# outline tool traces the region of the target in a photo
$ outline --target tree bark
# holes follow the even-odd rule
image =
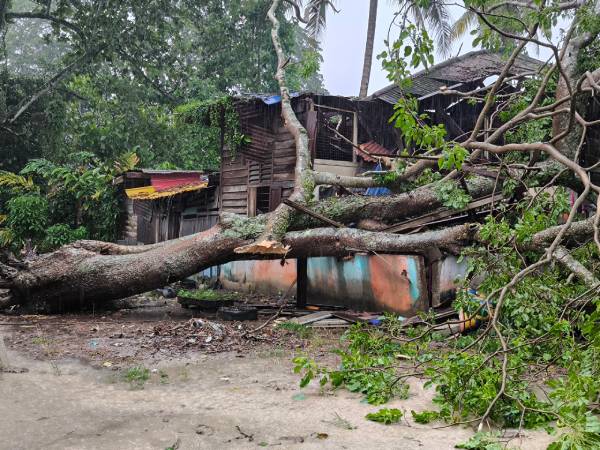
[[[238,259],[248,259],[249,255],[241,255],[235,252],[236,248],[249,243],[264,231],[265,221],[262,217],[251,218],[229,215],[224,215],[220,224],[207,231],[148,247],[145,251],[123,252],[118,246],[107,248],[105,243],[92,241],[66,246],[55,252],[39,256],[27,262],[22,270],[4,271],[0,283],[11,291],[9,296],[0,297],[0,309],[16,304],[48,305],[54,309],[96,305],[157,288],[181,279],[210,267]],[[461,225],[438,231],[431,231],[409,235],[400,235],[351,229],[320,228],[286,233],[282,240],[283,244],[290,247],[289,257],[330,256],[344,256],[355,252],[410,253],[420,253],[433,246],[450,251],[469,242],[475,234],[477,228],[469,225]],[[277,255],[269,254],[267,258],[277,258]],[[262,257],[252,254],[253,259]]]
[[[364,58],[361,82],[359,94],[359,98],[363,98],[367,96],[373,57],[374,40],[375,36],[378,4],[378,0],[370,0],[369,7],[368,25],[366,41]]]
[[[577,276],[582,281],[591,288],[596,288],[600,287],[600,283],[596,277],[582,264],[573,257],[566,248],[562,246],[558,246],[555,250],[553,255],[557,262]]]
[[[296,154],[294,189],[289,199],[301,203],[305,203],[307,198],[313,194],[314,182],[311,167],[311,158],[307,131],[298,119],[292,107],[291,100],[285,77],[285,67],[288,62],[279,35],[280,24],[276,14],[281,0],[273,0],[267,16],[272,25],[271,36],[273,44],[277,57],[278,64],[275,77],[279,85],[281,97],[281,113],[285,128],[291,133],[295,140]],[[290,250],[281,244],[281,237],[288,227],[293,210],[282,202],[270,215],[263,234],[253,243],[236,248],[236,253],[243,254],[275,254],[284,255]]]

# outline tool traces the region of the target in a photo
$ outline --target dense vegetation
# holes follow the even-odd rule
[[[113,241],[115,234],[118,207],[114,189],[110,185],[111,177],[118,173],[115,162],[134,159],[137,167],[175,169],[216,170],[219,166],[220,125],[214,111],[225,111],[229,139],[235,144],[241,143],[235,114],[226,99],[229,94],[273,92],[278,88],[273,76],[276,61],[266,20],[267,3],[260,1],[151,2],[133,1],[119,2],[120,6],[96,10],[87,5],[63,1],[54,3],[49,12],[45,2],[17,0],[8,3],[4,14],[18,14],[1,27],[5,36],[0,71],[0,183],[1,244],[20,249],[27,240],[40,251],[49,251],[67,242],[84,237]],[[316,44],[298,24],[282,15],[282,38],[287,51],[294,55],[289,76],[291,89],[323,91],[322,80],[318,72],[320,58]],[[40,16],[52,16],[55,20],[17,16],[24,11],[33,11]],[[20,108],[41,91],[40,96],[20,113]]]
[[[379,200],[382,217],[390,222],[407,218],[397,206],[421,200],[424,212],[434,202],[429,192],[445,207],[460,209],[472,199],[464,186],[482,178],[464,171],[465,164],[475,165],[484,150],[492,157],[480,164],[498,173],[492,189],[510,199],[478,224],[461,256],[469,258],[469,274],[453,306],[464,318],[449,325],[477,322],[480,328],[450,338],[428,313],[417,327],[406,327],[391,314],[378,329],[356,326],[347,333],[338,352],[342,365],[330,368],[302,355],[294,359],[304,387],[316,378],[323,385],[363,393],[369,404],[378,405],[408,394],[407,377],[422,376],[436,392],[434,410],[412,412],[415,422],[474,423],[480,432],[492,425],[500,429],[545,427],[557,437],[551,449],[600,449],[600,303],[597,278],[600,243],[599,224],[585,219],[584,201],[597,217],[600,188],[590,181],[590,167],[581,166],[580,152],[590,127],[599,125],[578,102],[600,92],[596,70],[600,63],[596,41],[600,32],[600,3],[521,2],[509,5],[477,0],[465,2],[465,21],[475,22],[474,44],[506,53],[508,64],[529,44],[545,45],[553,55],[576,55],[576,60],[550,62],[508,95],[497,92],[507,73],[485,88],[468,94],[468,101],[482,104],[481,118],[468,140],[448,141],[444,127],[430,122],[411,98],[400,98],[391,120],[407,142],[431,156],[436,161],[425,169],[420,161],[403,164],[380,179],[410,193]],[[94,4],[60,1],[48,11],[46,2],[35,2],[39,15],[57,14],[47,31],[51,52],[34,64],[24,63],[22,53],[5,48],[2,147],[3,240],[16,248],[49,250],[83,236],[111,240],[116,208],[109,181],[116,173],[139,164],[168,167],[212,168],[218,163],[211,106],[229,107],[223,93],[273,90],[275,61],[264,16],[269,5],[259,1],[147,2],[129,0],[106,10]],[[404,89],[410,86],[409,72],[433,62],[434,42],[413,8],[432,6],[432,2],[401,2],[396,20],[400,32],[380,57],[392,80]],[[198,238],[194,255],[214,254],[211,244],[219,241],[225,260],[236,250],[274,243],[284,247],[287,229],[295,216],[283,207],[265,218],[236,218],[210,236],[210,243]],[[289,87],[295,90],[317,82],[315,44],[295,22],[278,9],[280,41],[292,58],[284,65],[284,50],[278,48],[279,72],[287,71]],[[113,255],[89,250],[64,277],[83,275],[102,296],[115,275],[138,277],[136,287],[153,287],[153,282],[123,266],[119,247]],[[315,235],[323,248],[329,236],[355,250],[386,251],[386,244],[422,239],[425,233],[401,236],[347,228],[332,230],[304,229],[304,251]],[[0,281],[10,288],[4,306],[30,297],[31,281],[50,264],[65,264],[59,252],[57,258],[38,259],[21,273],[7,264]],[[191,260],[177,257],[188,243],[145,250],[162,274],[164,253],[169,255],[169,268],[184,276]],[[320,207],[337,220],[353,223],[361,202],[351,197],[322,202]],[[479,433],[462,448],[499,449],[498,436]],[[3,32],[18,31],[21,17],[10,1],[4,12]],[[388,424],[400,421],[402,411],[386,408],[368,415],[368,419]],[[53,287],[55,296],[77,292],[74,278],[64,291],[45,280],[35,287],[40,299]],[[539,40],[550,36],[560,18],[573,24],[558,45]],[[90,253],[102,268],[111,267],[110,280],[85,265]],[[484,117],[498,104],[500,124],[484,130]],[[299,199],[314,207],[312,189],[296,186]],[[23,110],[28,98],[44,84],[53,88]],[[310,188],[319,180],[308,166],[299,170]],[[244,138],[232,127],[226,138],[240,143]],[[423,169],[407,181],[404,176],[417,166]],[[298,233],[287,238],[298,243]],[[259,241],[262,235],[277,239]],[[61,74],[48,79],[46,72]]]
[[[342,364],[331,368],[303,355],[294,359],[295,369],[301,376],[301,388],[316,379],[322,387],[343,388],[363,394],[367,403],[377,405],[409,395],[408,377],[424,377],[427,386],[435,390],[434,410],[411,411],[414,421],[423,424],[437,421],[477,426],[477,434],[458,448],[489,449],[513,448],[511,438],[496,430],[543,427],[556,438],[549,449],[600,449],[600,421],[598,417],[600,393],[600,304],[598,274],[600,241],[591,233],[541,246],[533,244],[543,231],[552,227],[569,228],[571,221],[586,220],[585,211],[578,207],[588,195],[582,185],[587,183],[584,168],[576,177],[561,165],[558,171],[552,160],[560,155],[541,156],[538,168],[529,173],[515,172],[515,168],[534,165],[526,143],[555,143],[560,130],[567,126],[568,118],[558,122],[554,114],[534,116],[529,120],[521,119],[533,103],[543,110],[557,101],[557,78],[569,76],[574,86],[576,79],[595,79],[590,73],[600,66],[597,44],[583,49],[570,69],[553,65],[525,82],[518,94],[496,99],[502,122],[514,124],[506,128],[505,143],[517,151],[503,151],[501,143],[495,149],[499,162],[487,165],[499,171],[495,189],[514,201],[489,214],[479,228],[475,244],[462,250],[462,258],[468,258],[468,274],[452,305],[459,317],[445,325],[436,324],[433,314],[423,314],[420,326],[405,326],[396,315],[387,315],[381,327],[356,325],[345,334],[337,352]],[[432,177],[439,170],[449,179],[463,176],[468,182],[474,175],[461,174],[462,165],[469,162],[475,134],[463,142],[446,141],[444,126],[428,124],[427,115],[418,114],[415,100],[403,97],[397,104],[392,119],[405,138],[430,154],[439,154],[438,166],[423,172],[407,189],[434,183],[437,195],[447,207],[461,209],[471,200],[462,184]],[[520,43],[535,40],[533,31],[550,36],[561,12],[552,5],[537,3],[526,12],[491,2],[466,1],[468,20],[479,21],[481,26],[473,31],[475,44],[511,55]],[[433,42],[424,28],[400,15],[403,26],[398,37],[380,57],[393,80],[403,87],[410,87],[409,69],[432,62]],[[600,28],[599,16],[593,12],[594,1],[567,15],[579,36],[595,36]],[[556,146],[577,164],[588,129],[585,119],[575,133],[579,139]],[[400,420],[402,411],[384,408],[366,417],[387,424]],[[468,101],[489,104],[493,94],[470,92]],[[467,323],[477,324],[466,333],[450,332],[448,327]],[[400,179],[406,169],[405,163],[395,172],[386,174],[388,184]],[[598,189],[591,183],[590,204],[596,203]],[[486,7],[497,9],[486,15]],[[577,265],[563,264],[567,260]]]

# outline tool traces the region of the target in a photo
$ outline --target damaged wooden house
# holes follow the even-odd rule
[[[460,96],[444,94],[443,90],[468,91],[489,86],[503,66],[503,56],[485,50],[472,52],[446,61],[414,75],[412,85],[407,93],[392,85],[376,92],[366,99],[304,93],[293,95],[292,107],[308,133],[313,166],[316,170],[354,176],[376,168],[380,158],[393,157],[402,151],[415,152],[419,149],[405,148],[401,134],[389,122],[395,102],[404,94],[417,97],[420,111],[428,113],[432,122],[445,124],[449,138],[460,140],[471,131],[481,110],[480,104],[473,104]],[[209,229],[215,222],[219,211],[252,216],[272,211],[292,193],[296,153],[293,136],[284,128],[281,117],[281,100],[278,95],[251,95],[234,96],[233,105],[239,116],[241,131],[247,138],[245,144],[234,150],[222,144],[220,173],[205,180],[206,184],[192,191],[176,191],[185,187],[183,180],[169,196],[150,207],[148,203],[158,200],[130,196],[130,189],[135,187],[125,174],[124,181],[128,196],[129,221],[137,223],[137,240],[148,244],[150,234],[155,241]],[[455,280],[464,274],[466,267],[453,256],[433,252],[429,255],[379,255],[357,254],[350,258],[312,257],[302,261],[235,261],[220,267],[218,277],[225,288],[270,293],[286,292],[297,283],[297,301],[331,305],[343,305],[355,310],[390,311],[408,315],[437,306],[452,298],[455,292]],[[502,88],[508,90],[518,89],[523,79],[536,73],[542,63],[532,58],[520,57],[513,67],[512,80]],[[385,188],[358,192],[353,195],[386,195]],[[321,188],[315,196],[332,195],[334,190]],[[153,223],[149,231],[142,231],[143,223]],[[167,233],[161,230],[170,220],[172,225]],[[144,183],[154,184],[152,172],[147,172],[150,180]],[[390,231],[407,232],[407,228],[400,227]],[[490,116],[490,123],[499,119]]]

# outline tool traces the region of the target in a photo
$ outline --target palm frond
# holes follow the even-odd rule
[[[0,248],[8,247],[14,241],[15,237],[15,236],[12,230],[7,228],[0,228]]]
[[[316,39],[322,32],[325,28],[326,24],[327,14],[330,9],[337,13],[335,0],[309,0],[306,6],[305,13],[306,25],[306,29],[311,36]]]
[[[417,26],[431,30],[432,34],[436,41],[437,50],[444,56],[449,56],[453,42],[451,38],[452,30],[452,26],[449,11],[447,6],[439,0],[432,0],[426,5],[422,2],[415,0],[396,0],[400,6],[406,6],[408,14],[410,15]]]
[[[140,159],[135,152],[127,152],[119,157],[114,163],[114,168],[117,174],[123,173],[132,170],[137,166],[140,161]]]
[[[447,6],[443,3],[437,0],[432,0],[427,7],[419,6],[416,7],[433,32],[439,52],[444,56],[448,56],[451,53],[452,43],[451,37],[452,33],[452,25],[451,25],[449,12]]]
[[[0,171],[0,187],[7,187],[15,191],[24,191],[28,192],[37,189],[31,177],[27,177],[10,172],[6,171]]]
[[[456,20],[452,26],[451,34],[450,38],[452,42],[458,41],[461,38],[468,33],[472,26],[474,26],[478,21],[477,15],[473,11],[467,10]]]

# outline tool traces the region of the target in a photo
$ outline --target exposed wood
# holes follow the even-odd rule
[[[287,139],[283,141],[276,141],[274,145],[274,149],[277,150],[286,149],[290,149],[294,150],[295,149],[294,144],[294,140],[292,139]]]
[[[328,319],[333,317],[332,313],[328,311],[320,311],[314,313],[292,319],[289,321],[291,322],[303,325],[307,325],[321,320]]]
[[[336,318],[332,318],[330,319],[322,319],[318,321],[311,323],[307,326],[315,328],[347,328],[352,324],[347,321],[342,319]]]
[[[247,187],[244,183],[244,185],[234,186],[224,186],[222,190],[223,193],[245,192],[247,191]]]
[[[272,211],[276,209],[281,202],[282,198],[282,188],[280,187],[272,187],[270,190],[270,208],[268,208]]]
[[[494,203],[497,203],[504,199],[502,195],[498,195],[494,196],[490,196],[470,202],[466,207],[459,210],[447,209],[426,214],[422,216],[408,220],[381,230],[390,233],[399,233],[418,228],[429,223],[445,218],[449,217]]]
[[[255,187],[249,187],[248,190],[248,216],[253,218],[256,214],[257,198],[257,188]]]

